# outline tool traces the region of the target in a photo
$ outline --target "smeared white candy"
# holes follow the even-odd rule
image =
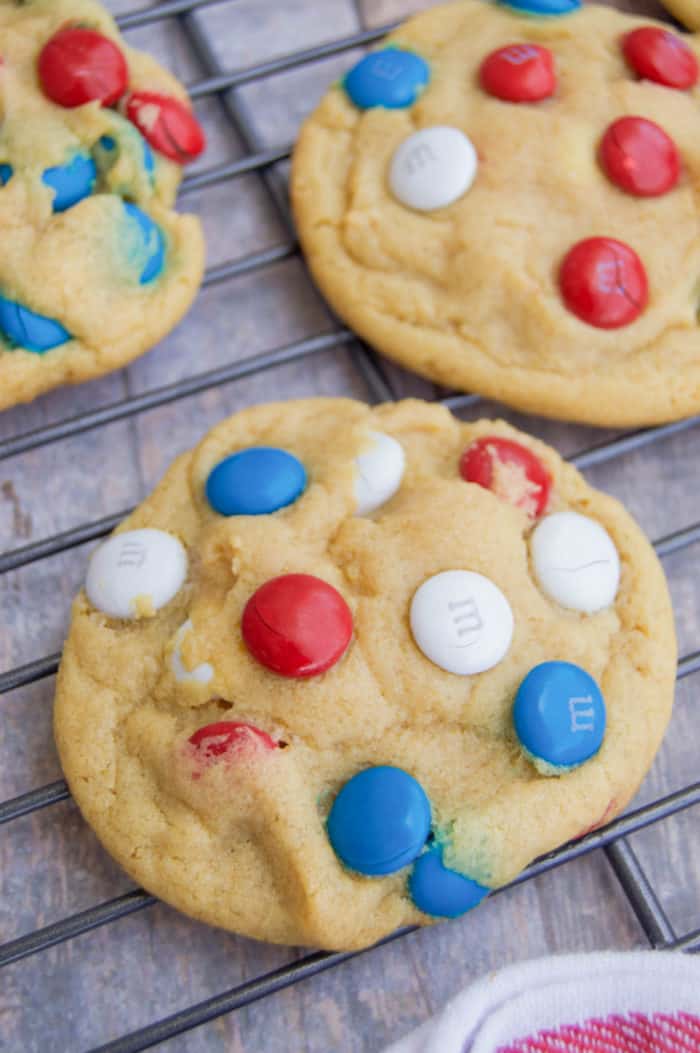
[[[90,603],[99,610],[113,618],[136,619],[143,616],[150,605],[155,612],[168,603],[181,588],[186,578],[188,561],[186,551],[178,539],[162,530],[146,528],[120,533],[110,538],[96,549],[90,558],[85,585],[85,589]]]
[[[426,580],[415,592],[410,608],[410,623],[415,642],[427,658],[446,671],[462,675],[476,674],[491,668],[503,659],[510,646],[514,627],[512,610],[502,591],[489,579],[475,572],[452,570],[440,573]]]
[[[388,180],[391,192],[400,203],[419,211],[428,211],[448,206],[460,198],[471,186],[475,178],[478,165],[476,150],[467,136],[461,130],[448,126],[432,126],[414,133],[406,138],[395,151],[390,164]]]
[[[383,433],[371,432],[372,446],[356,458],[357,472],[355,491],[357,502],[356,515],[365,516],[374,511],[391,498],[399,488],[403,477],[405,466],[405,454],[402,446],[396,439]]]
[[[615,599],[620,579],[620,564],[618,552],[608,533],[598,521],[574,512],[563,512],[548,516],[541,521],[532,533],[530,543],[533,564],[536,576],[543,591],[563,607],[591,614],[609,607]]]
[[[193,629],[193,622],[189,618],[177,631],[173,648],[171,654],[171,666],[176,682],[189,682],[208,683],[214,675],[214,670],[211,664],[207,662],[202,663],[189,671],[182,662],[181,646],[187,633]]]

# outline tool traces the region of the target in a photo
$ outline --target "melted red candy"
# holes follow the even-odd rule
[[[93,30],[79,27],[67,27],[57,32],[44,46],[39,56],[38,65],[39,78],[44,92],[52,101],[66,108],[72,108],[97,100],[103,105],[110,106],[116,103],[127,87],[128,71],[126,62],[120,50],[112,40]]]
[[[677,184],[680,171],[679,154],[673,141],[660,126],[644,118],[630,116],[621,118],[609,126],[601,142],[600,149],[601,164],[612,182],[628,193],[638,196],[657,196],[665,193]]]
[[[476,439],[463,453],[459,465],[460,474],[466,481],[478,484],[518,507],[534,518],[543,514],[547,506],[552,484],[550,475],[540,460],[526,447],[512,440],[493,435]]]
[[[256,727],[247,723],[222,721],[204,726],[196,731],[188,740],[197,750],[202,759],[211,759],[233,751],[245,750],[261,748],[268,750],[277,749],[277,744],[267,733]]]
[[[193,113],[186,105],[176,98],[152,92],[141,91],[130,94],[126,104],[126,116],[138,129],[151,146],[166,157],[182,165],[193,160],[204,151],[206,143],[204,132]]]
[[[615,328],[629,324],[639,317],[648,302],[648,285],[644,266],[635,252],[626,244],[611,238],[598,237],[584,240],[575,245],[565,257],[560,268],[559,281],[562,295],[568,309],[583,321],[598,328]]]
[[[492,52],[483,62],[480,69],[480,81],[485,91],[502,100],[514,102],[533,102],[542,100],[552,95],[556,85],[556,79],[552,54],[546,48],[527,43],[510,45]]]
[[[647,26],[635,30],[627,34],[622,41],[623,54],[630,67],[642,78],[673,88],[683,90],[691,88],[698,81],[698,63],[694,54],[685,42],[677,35],[660,27]]]
[[[297,678],[314,676],[324,672],[339,660],[349,645],[353,628],[352,614],[341,594],[325,581],[307,574],[289,574],[268,581],[255,592],[244,609],[242,620],[242,632],[245,643],[252,654],[262,665],[283,676]]]

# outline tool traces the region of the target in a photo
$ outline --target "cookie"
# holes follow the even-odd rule
[[[695,30],[700,29],[700,3],[696,0],[663,0],[664,5],[672,15],[690,29]]]
[[[338,315],[378,350],[441,384],[499,399],[527,412],[602,425],[638,425],[674,419],[700,411],[700,334],[698,328],[700,256],[697,192],[700,175],[699,42],[646,19],[574,0],[529,0],[507,6],[473,0],[434,7],[407,22],[334,85],[302,127],[293,158],[292,196],[300,240],[316,281]]]
[[[54,728],[63,768],[76,802],[109,852],[148,890],[198,919],[259,939],[332,948],[362,948],[403,924],[423,924],[462,913],[517,875],[530,860],[613,816],[628,803],[652,761],[670,715],[676,666],[673,621],[664,578],[652,548],[620,503],[594,490],[549,447],[501,422],[461,423],[442,407],[411,400],[375,408],[340,398],[251,407],[220,424],[191,452],[179,457],[152,494],[90,557],[85,588],[76,599],[57,684]]]
[[[0,266],[0,408],[27,401],[58,384],[79,382],[120,367],[145,352],[173,328],[191,304],[201,281],[205,256],[199,220],[172,210],[184,163],[202,152],[205,140],[181,85],[149,56],[125,46],[111,17],[94,0],[34,0],[27,4],[0,4],[0,47],[3,114],[0,130],[0,227],[4,235]]]

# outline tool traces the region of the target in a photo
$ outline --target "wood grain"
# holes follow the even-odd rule
[[[462,920],[413,935],[168,1043],[173,1053],[329,1053],[372,1053],[425,1019],[464,983],[504,963],[546,953],[644,945],[644,938],[604,856],[597,853],[498,896]],[[5,969],[0,986],[0,1050],[27,1053],[77,1053],[277,967],[302,952],[265,946],[208,929],[160,905]],[[0,546],[8,550],[124,508],[144,497],[176,453],[190,446],[220,418],[254,401],[314,393],[368,395],[348,350],[333,350],[305,362],[258,375],[0,463]],[[13,435],[327,329],[330,323],[300,261],[292,260],[204,291],[177,331],[129,369],[74,389],[63,389],[0,416],[0,437]],[[0,942],[122,893],[130,887],[68,802],[8,825],[0,838]],[[228,0],[198,14],[224,68],[237,68],[388,21],[427,5],[419,0],[286,0]],[[623,498],[654,539],[700,519],[700,492],[696,484],[700,436],[697,428],[588,472],[591,481]],[[0,577],[0,663],[3,670],[59,649],[68,623],[70,599],[83,579],[87,545]],[[200,213],[206,229],[210,265],[268,248],[287,237],[262,180],[256,174],[182,198],[182,206]],[[0,703],[0,800],[61,777],[50,732],[52,679],[6,695]],[[632,839],[679,933],[700,924],[698,814],[689,813]],[[258,135],[267,146],[286,143],[325,89],[356,57],[349,53],[241,89]],[[672,727],[638,800],[650,800],[697,778],[693,681],[681,685]],[[677,613],[682,652],[695,648],[700,640],[700,599],[693,548],[665,560]],[[129,33],[131,43],[150,49],[188,83],[203,75],[177,19]],[[499,414],[540,435],[566,453],[575,453],[608,434],[520,416],[484,403],[470,415]],[[203,167],[246,154],[215,99],[197,104],[211,143]],[[384,366],[397,394],[433,395],[434,387],[392,366]],[[622,0],[617,6],[659,15],[657,4]],[[113,11],[131,10],[138,0],[112,2]]]

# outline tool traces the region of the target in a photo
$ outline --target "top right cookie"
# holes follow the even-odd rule
[[[700,29],[700,0],[663,0],[663,4],[671,14],[689,28],[695,30]]]
[[[526,412],[601,425],[643,425],[677,419],[700,411],[700,103],[699,70],[700,40],[647,19],[575,0],[521,0],[511,6],[472,0],[433,7],[407,22],[332,87],[302,128],[293,158],[292,198],[300,239],[314,277],[337,314],[379,351],[437,382],[500,400]]]

